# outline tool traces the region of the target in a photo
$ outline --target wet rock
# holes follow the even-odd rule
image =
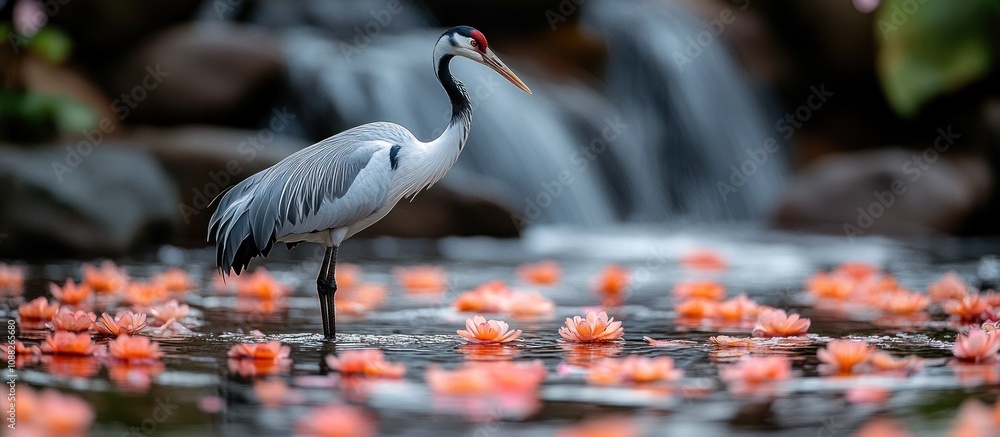
[[[118,66],[112,74],[110,86],[114,110],[130,123],[150,123],[159,124],[206,123],[253,127],[268,115],[284,82],[282,54],[271,35],[261,30],[222,23],[202,24],[175,27],[155,37]]]
[[[282,134],[287,125],[275,124],[275,129],[245,130],[211,126],[186,126],[175,128],[140,127],[133,129],[130,140],[153,154],[167,171],[180,197],[180,201],[170,205],[179,223],[178,232],[174,243],[187,246],[204,245],[208,221],[214,209],[206,207],[222,190],[261,170],[273,165],[289,155],[309,145],[307,141]]]
[[[119,256],[127,253],[141,244],[163,242],[169,239],[175,220],[173,205],[177,204],[177,194],[168,177],[153,157],[147,152],[136,150],[122,143],[106,142],[79,155],[69,153],[64,145],[23,149],[0,145],[0,186],[5,187],[0,194],[0,238],[0,256],[17,258]]]
[[[992,169],[981,160],[952,156],[929,148],[915,151],[892,149],[840,154],[822,158],[803,169],[791,184],[777,211],[775,221],[778,227],[815,230],[854,236],[874,234],[904,234],[922,232],[961,233],[964,225],[991,197],[995,178]]]

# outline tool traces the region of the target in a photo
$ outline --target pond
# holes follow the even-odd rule
[[[913,317],[895,318],[850,301],[821,306],[805,288],[809,277],[849,261],[871,264],[894,276],[902,288],[922,292],[951,270],[980,290],[995,287],[1000,277],[997,240],[946,238],[904,240],[780,233],[753,225],[722,227],[680,226],[671,227],[631,226],[599,231],[557,227],[531,228],[521,239],[449,238],[437,241],[388,239],[348,241],[340,252],[340,269],[357,268],[350,280],[369,285],[379,304],[343,304],[336,344],[324,343],[314,285],[323,248],[276,249],[271,258],[258,263],[289,289],[288,295],[267,305],[230,293],[240,280],[223,284],[216,278],[211,251],[163,247],[145,258],[117,260],[133,279],[142,281],[175,266],[191,275],[192,291],[177,295],[191,310],[176,329],[145,328],[164,353],[161,364],[125,368],[106,357],[24,357],[17,372],[17,387],[52,387],[87,401],[95,413],[90,435],[272,435],[302,431],[302,423],[324,404],[355,406],[380,435],[548,436],[558,433],[585,435],[849,435],[876,418],[894,420],[920,435],[945,435],[953,427],[960,405],[970,397],[992,406],[1000,392],[1000,367],[995,360],[978,364],[957,362],[951,350],[960,327],[936,303]],[[807,334],[796,340],[774,340],[753,348],[724,348],[710,343],[712,336],[750,337],[754,320],[727,323],[678,317],[673,289],[676,284],[701,278],[722,284],[729,299],[743,292],[754,301],[811,319]],[[539,293],[556,304],[552,313],[524,318],[503,314],[483,314],[523,331],[519,339],[497,348],[469,345],[456,333],[474,313],[456,311],[452,303],[461,293],[491,281],[502,281],[518,292]],[[541,361],[547,376],[538,388],[515,393],[459,394],[444,392],[426,383],[425,373],[460,368],[466,361]],[[856,372],[852,375],[832,374],[818,360],[817,353],[829,340],[845,337],[864,341],[896,356],[918,355],[921,364],[900,372]],[[588,380],[588,372],[604,357],[670,357],[684,376],[670,381],[600,385]],[[25,327],[16,315],[20,302],[49,293],[49,283],[81,278],[81,261],[63,261],[27,266],[24,298],[9,298],[3,311],[21,327],[18,337],[26,346],[39,345],[50,331]],[[558,333],[566,318],[602,310],[623,323],[623,339],[598,345],[568,343]],[[380,349],[388,362],[405,364],[405,375],[397,379],[338,375],[325,357],[367,347]],[[792,367],[787,378],[744,386],[719,375],[746,355],[787,357]],[[289,360],[269,369],[234,363],[226,357],[235,344],[262,342],[261,334],[290,348]],[[400,286],[397,267],[431,265],[445,269],[447,288],[439,293],[415,293]],[[594,290],[595,279],[612,262],[628,269],[630,282],[619,304],[602,308],[602,299]],[[561,279],[553,285],[526,284],[516,271],[519,265],[554,259],[561,270]],[[698,252],[721,255],[724,268],[700,268],[685,257]],[[91,310],[115,312],[97,300]],[[109,339],[94,336],[100,346]]]

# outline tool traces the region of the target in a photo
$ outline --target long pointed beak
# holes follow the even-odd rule
[[[533,92],[516,76],[514,72],[509,69],[496,55],[491,49],[487,49],[485,53],[482,55],[484,64],[490,67],[517,87],[529,94]]]

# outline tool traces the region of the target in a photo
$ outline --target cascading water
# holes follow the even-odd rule
[[[688,39],[705,30],[701,22],[678,5],[660,1],[615,2],[596,1],[585,4],[584,21],[603,35],[609,50],[605,82],[594,84],[563,78],[554,80],[511,57],[506,60],[533,89],[534,95],[525,95],[487,69],[469,62],[455,62],[454,74],[466,83],[474,104],[474,121],[469,143],[457,164],[441,183],[456,192],[486,196],[502,203],[527,224],[544,223],[595,225],[627,220],[648,221],[742,219],[761,217],[776,198],[787,167],[782,156],[773,155],[729,195],[722,196],[717,181],[730,182],[731,168],[747,160],[746,150],[760,148],[769,134],[764,109],[721,41],[703,47],[700,55],[681,68],[674,59],[675,53],[683,53]],[[430,68],[430,48],[441,31],[413,28],[414,19],[398,18],[399,27],[372,35],[361,44],[320,27],[285,31],[284,41],[292,99],[308,137],[321,138],[358,124],[381,120],[398,122],[426,141],[436,136],[447,122],[451,110]],[[287,29],[287,22],[259,19],[265,23]],[[505,47],[495,46],[502,56]]]

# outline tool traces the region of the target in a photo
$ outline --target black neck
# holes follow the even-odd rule
[[[439,59],[437,67],[437,75],[440,82],[448,94],[452,107],[452,121],[460,118],[465,114],[471,113],[472,108],[470,99],[464,85],[451,74],[450,69],[450,62],[455,55],[449,54],[445,54]]]

